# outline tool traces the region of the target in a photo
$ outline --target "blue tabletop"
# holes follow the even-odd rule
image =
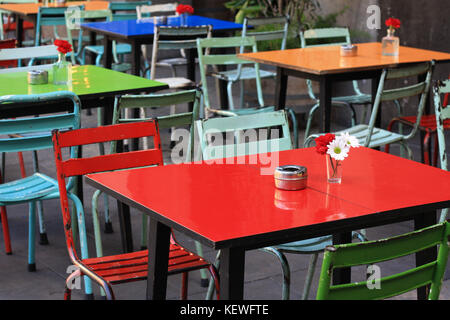
[[[110,34],[125,37],[139,37],[149,35],[153,35],[154,31],[154,27],[153,18],[146,18],[139,20],[126,20],[106,22],[97,22],[87,23],[80,25],[84,28],[101,33]],[[227,21],[204,17],[193,15],[187,17],[185,26],[191,26],[211,25],[214,32],[215,31],[223,30],[221,31],[242,30],[242,24]],[[178,16],[170,16],[164,25],[171,26],[181,26],[181,18]]]

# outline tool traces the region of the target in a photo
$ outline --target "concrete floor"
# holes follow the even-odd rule
[[[44,201],[45,218],[49,244],[36,246],[37,272],[27,272],[28,222],[27,205],[15,205],[7,208],[13,251],[13,255],[5,255],[3,237],[0,238],[0,296],[2,300],[38,300],[63,299],[64,279],[69,275],[66,271],[70,264],[66,248],[62,225],[61,213],[58,200]],[[282,276],[279,262],[273,257],[261,251],[255,250],[246,253],[244,299],[257,300],[281,300],[281,290]],[[301,298],[304,283],[310,256],[286,254],[291,270],[291,298],[296,300]],[[105,254],[121,253],[119,229],[115,201],[109,198],[114,232],[110,234],[102,234]],[[412,223],[406,222],[374,228],[367,229],[367,238],[376,239],[412,231]],[[116,299],[144,299],[146,286],[145,281],[131,283],[115,286]],[[84,195],[88,237],[91,255],[95,254],[90,200],[94,191],[89,185],[85,184]],[[192,272],[189,279],[189,300],[205,299],[206,288],[200,287],[200,272]],[[400,261],[382,264],[382,276],[402,270],[414,264],[414,257],[406,257]],[[39,154],[41,171],[51,176],[55,176],[52,152],[40,151]],[[16,154],[8,154],[6,180],[19,178],[19,171]],[[168,282],[167,299],[179,299],[180,276],[170,276]],[[134,246],[137,251],[139,246],[141,215],[132,209],[132,219],[134,234]],[[96,110],[90,117],[83,110],[82,119],[82,127],[96,127]],[[168,132],[162,132],[163,144],[166,160],[170,162],[169,136]],[[309,299],[314,299],[317,286],[321,260],[320,255]],[[194,241],[176,232],[177,240],[187,248],[194,249]],[[450,299],[450,282],[446,276],[441,293],[441,299]],[[419,138],[415,138],[411,144],[416,159],[420,160]],[[83,150],[85,156],[98,154],[97,146],[90,146]],[[205,246],[204,255],[210,261],[214,260],[215,252]],[[74,290],[72,299],[84,299],[83,290]],[[353,282],[365,278],[364,270],[359,274],[353,272]],[[30,153],[25,153],[28,173],[32,170]],[[300,115],[300,141],[303,141],[304,121]],[[416,299],[416,295],[413,291],[397,299]],[[99,290],[94,286],[96,300],[100,297]],[[398,152],[394,147],[393,153]]]

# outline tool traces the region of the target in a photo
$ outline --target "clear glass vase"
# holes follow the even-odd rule
[[[189,14],[187,13],[183,13],[181,14],[180,15],[180,25],[183,26],[187,26],[188,24],[188,18]]]
[[[342,169],[342,160],[337,160],[331,157],[331,156],[327,154],[325,158],[326,160],[327,175],[327,179],[329,183],[341,183],[343,170]]]
[[[58,85],[69,85],[71,82],[71,68],[72,64],[66,60],[66,54],[60,53],[58,55],[58,60],[57,62],[53,64],[53,84]]]
[[[385,56],[398,56],[399,52],[399,38],[395,36],[394,37],[395,29],[389,29],[387,30],[387,34],[386,36],[382,38],[382,55]]]

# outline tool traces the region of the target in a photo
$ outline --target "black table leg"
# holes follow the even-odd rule
[[[20,16],[16,14],[15,16],[16,26],[16,33],[17,47],[22,47],[22,43],[24,38],[23,21],[23,20]]]
[[[430,212],[425,212],[415,217],[414,222],[414,229],[418,230],[431,225],[436,224],[436,214],[435,210]],[[420,252],[416,253],[416,267],[430,262],[437,258],[437,250],[436,246],[431,248],[427,249]],[[417,296],[418,300],[426,300],[429,292],[430,286],[425,286],[417,289]]]
[[[319,126],[319,132],[325,133],[330,132],[331,114],[331,104],[332,86],[332,82],[327,76],[323,76],[320,81],[320,96],[319,117],[320,121]]]
[[[105,36],[104,39],[104,57],[105,61],[104,64],[105,68],[110,69],[111,69],[113,57],[112,59],[113,52],[112,54],[112,40]]]
[[[133,41],[132,45],[131,43],[132,50],[131,54],[132,64],[132,71],[134,75],[139,76],[140,76],[141,68],[141,63],[140,59],[141,55],[141,45],[139,42],[135,41]]]
[[[338,268],[340,269],[335,269],[333,272],[333,284],[337,284],[350,283],[351,281],[351,268]],[[351,243],[352,241],[352,234],[353,233],[349,232],[347,233],[337,234],[333,235],[333,244],[342,244]]]
[[[280,110],[285,108],[286,101],[287,87],[288,76],[284,73],[282,68],[278,67],[277,68],[276,85],[275,92],[275,96],[276,110]]]
[[[221,263],[219,272],[220,274],[221,298],[225,300],[243,300],[244,280],[245,258],[245,250],[241,248],[228,248],[221,250]]]
[[[196,70],[195,57],[196,49],[189,49],[187,50],[186,51],[186,57],[187,61],[186,74],[187,79],[188,79],[196,83]],[[192,102],[188,104],[188,108],[189,112],[192,112],[193,108],[193,104]]]
[[[166,300],[167,281],[169,250],[170,235],[171,231],[169,227],[151,218],[149,219],[148,238],[148,267],[147,290],[146,296],[148,300]]]

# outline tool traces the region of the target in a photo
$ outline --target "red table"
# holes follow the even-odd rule
[[[245,164],[210,164],[203,162],[102,173],[87,176],[89,183],[150,216],[148,298],[153,299],[164,299],[166,294],[168,250],[170,227],[180,231],[208,246],[222,250],[221,275],[221,297],[225,299],[243,299],[243,289],[245,254],[246,250],[324,235],[333,234],[335,243],[350,242],[351,230],[414,219],[416,229],[436,222],[436,210],[450,206],[450,173],[439,169],[370,149],[362,148],[353,149],[344,163],[342,185],[331,185],[326,182],[325,159],[312,148],[291,150],[272,154],[272,168],[268,168],[267,158],[258,158],[257,165],[254,158],[244,157]],[[273,175],[261,175],[263,169],[270,174],[276,165],[296,164],[308,167],[308,188],[300,191],[279,191],[274,186]],[[424,264],[436,252],[428,251],[416,257],[417,264]],[[341,273],[338,282],[349,282],[349,270]]]

